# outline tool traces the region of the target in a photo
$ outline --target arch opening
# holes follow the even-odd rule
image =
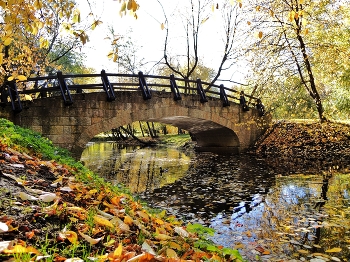
[[[169,117],[155,118],[143,119],[139,121],[154,122],[169,125],[185,130],[189,132],[193,140],[197,143],[196,150],[213,152],[223,154],[235,154],[239,153],[240,142],[236,133],[232,130],[226,127],[220,125],[212,121],[208,120],[183,116],[173,116]],[[82,134],[81,138],[85,137],[86,139],[82,141],[82,138],[79,142],[73,151],[76,156],[82,153],[87,143],[96,135],[103,132],[109,131],[113,128],[111,122],[108,124],[101,124],[99,129],[93,128],[89,130],[99,131],[94,134]],[[90,133],[87,129],[86,133]]]

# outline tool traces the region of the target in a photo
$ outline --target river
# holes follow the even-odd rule
[[[305,261],[350,261],[350,180],[348,175],[332,170],[327,172],[296,174],[286,171],[281,171],[286,163],[280,163],[279,168],[272,168],[266,164],[265,160],[246,155],[234,156],[222,156],[209,153],[185,152],[169,147],[147,147],[118,145],[112,142],[98,142],[89,144],[83,153],[81,160],[92,170],[113,183],[125,185],[133,193],[145,200],[151,207],[164,209],[186,222],[201,224],[215,229],[215,234],[210,237],[216,244],[238,249],[249,260],[253,261],[257,258],[268,261],[276,259],[299,259]]]

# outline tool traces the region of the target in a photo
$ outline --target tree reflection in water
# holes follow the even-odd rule
[[[127,146],[109,142],[100,142],[98,143],[93,143],[87,146],[82,155],[81,159],[89,169],[97,173],[111,182],[117,184],[122,184],[129,188],[132,193],[140,193],[146,191],[151,191],[164,185],[175,181],[185,175],[190,165],[190,157],[182,152],[172,148],[157,148],[153,147],[149,148],[143,148],[139,146]]]
[[[348,175],[334,172],[324,173],[291,175],[289,171],[282,173],[280,168],[277,173],[266,166],[264,162],[247,156],[220,156],[204,153],[187,155],[174,149],[154,148],[136,148],[119,147],[111,143],[102,145],[93,145],[84,152],[82,159],[88,167],[115,183],[122,183],[129,187],[132,192],[140,194],[153,207],[163,208],[188,222],[202,223],[213,227],[217,232],[213,239],[219,245],[242,248],[241,252],[248,257],[256,255],[257,246],[266,252],[264,256],[291,257],[297,258],[311,256],[315,252],[329,257],[350,258],[350,180]]]

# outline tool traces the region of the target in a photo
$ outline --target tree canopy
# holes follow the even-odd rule
[[[70,54],[79,48],[89,40],[88,33],[101,23],[102,21],[96,18],[92,10],[87,17],[82,18],[75,0],[0,0],[0,83],[9,80],[24,80],[33,73],[39,70],[43,70],[50,64],[52,65],[65,55]],[[138,8],[138,4],[133,0],[118,0],[121,4],[120,15],[124,15],[128,10],[137,18],[136,12]]]

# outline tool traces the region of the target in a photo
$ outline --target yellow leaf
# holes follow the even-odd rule
[[[164,223],[164,221],[160,219],[156,218],[155,220],[154,218],[154,222],[159,225],[163,225]]]
[[[301,6],[304,2],[304,0],[299,0],[299,3]]]
[[[17,78],[19,81],[23,81],[27,80],[27,77],[23,75],[18,75]]]
[[[33,6],[37,9],[41,9],[42,8],[42,4],[40,0],[35,0],[33,5],[35,5]]]
[[[169,258],[173,258],[177,259],[178,257],[176,253],[173,249],[168,248],[166,251],[166,256]]]
[[[230,0],[230,4],[233,6],[235,3],[235,1],[234,0]]]
[[[121,7],[120,12],[124,12],[126,9],[126,4],[124,1]]]
[[[11,35],[12,33],[12,31],[13,29],[11,24],[6,24],[6,27],[5,25],[4,29],[7,35]]]
[[[260,6],[256,6],[256,11],[260,11],[261,6],[260,8]]]
[[[294,20],[295,16],[295,12],[294,11],[290,11],[292,12],[289,12],[288,17],[289,15],[289,21],[292,22]]]
[[[3,62],[3,60],[4,54],[2,53],[0,53],[0,66]]]
[[[305,250],[298,250],[299,253],[304,254],[308,254],[309,252]]]
[[[249,25],[251,25],[251,22],[249,21],[246,23]]]
[[[340,248],[331,248],[333,249],[329,249],[324,252],[331,253],[341,252],[343,250]]]
[[[158,217],[163,218],[166,216],[166,210],[164,210],[158,214]]]
[[[16,245],[12,247],[13,248],[3,250],[2,252],[6,254],[21,253],[25,253],[27,251],[26,247],[25,247],[21,245]]]
[[[165,234],[155,234],[155,239],[159,240],[160,241],[164,241],[172,239],[171,237]]]
[[[99,25],[103,23],[103,22],[99,20],[95,20],[92,25],[91,27],[93,31],[98,25]]]
[[[263,32],[259,31],[258,36],[260,39],[263,37]]]
[[[94,215],[94,222],[99,225],[111,228],[114,228],[113,224],[108,220],[100,216],[96,215],[95,217]]]
[[[40,44],[40,48],[48,48],[49,46],[49,41],[46,39],[42,37],[39,39]]]
[[[80,12],[77,8],[75,11],[74,9],[74,13],[72,21],[74,23],[79,23],[80,21]]]
[[[209,18],[209,16],[207,17],[206,18],[202,20],[201,24],[205,23]]]
[[[124,219],[124,223],[128,225],[132,225],[133,223],[133,219],[129,216],[125,216]]]
[[[78,236],[77,235],[74,231],[65,231],[64,234],[67,239],[73,244],[77,243]]]
[[[89,191],[88,194],[92,195],[98,192],[98,190],[97,189],[93,189]]]
[[[164,30],[165,26],[164,28],[164,23],[162,23],[161,26],[161,30]]]
[[[114,252],[114,258],[118,257],[122,255],[122,249],[123,251],[122,243],[119,243],[118,247]]]
[[[6,46],[10,45],[13,40],[11,37],[6,37],[3,44]]]
[[[143,221],[147,223],[149,221],[149,217],[148,214],[144,213],[146,212],[140,211],[135,212],[137,213],[137,215],[141,217]]]
[[[35,24],[38,29],[42,29],[44,27],[44,23],[40,21],[36,21]]]
[[[170,248],[175,249],[180,251],[181,250],[182,250],[181,246],[178,244],[174,242],[170,242],[169,245]]]

